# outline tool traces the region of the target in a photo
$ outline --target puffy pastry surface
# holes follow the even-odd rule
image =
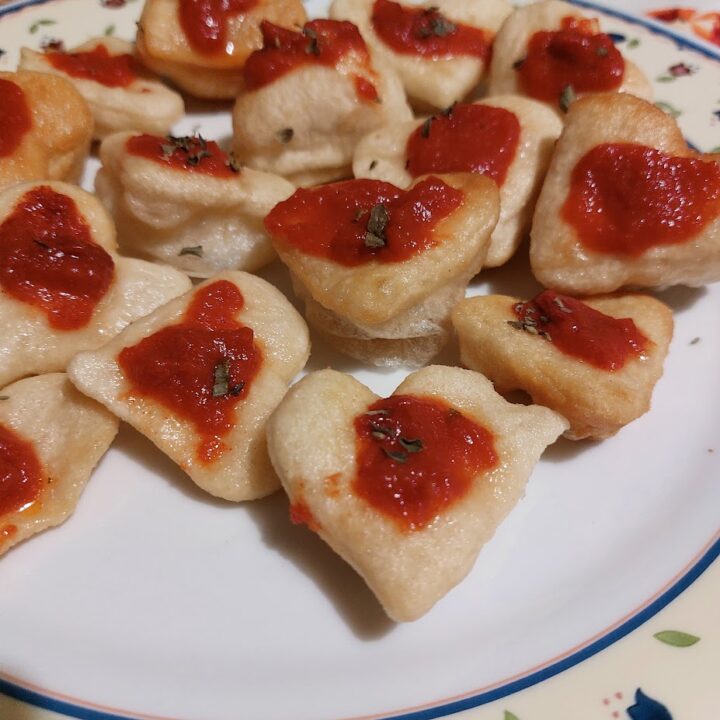
[[[120,248],[128,254],[171,265],[195,277],[205,277],[227,269],[254,271],[276,258],[263,224],[264,216],[278,203],[293,194],[294,186],[282,177],[244,167],[234,177],[222,178],[198,172],[185,172],[128,152],[126,144],[132,133],[120,133],[107,138],[99,149],[103,166],[96,177],[96,193],[115,220]],[[188,253],[187,248],[199,248],[198,254]]]
[[[71,81],[88,103],[94,119],[94,139],[102,139],[112,133],[126,130],[164,134],[184,115],[184,104],[181,96],[163,84],[158,78],[145,72],[126,87],[109,87],[93,80],[74,77],[54,67],[45,54],[22,47],[19,67],[25,70],[52,73],[66,78]],[[104,37],[92,39],[67,52],[89,52],[103,45],[111,56],[135,53],[133,44],[117,38]]]
[[[43,179],[79,181],[93,133],[93,118],[87,103],[71,82],[62,77],[23,70],[16,73],[0,72],[0,79],[14,83],[22,89],[32,114],[32,127],[12,154],[0,159],[0,190],[15,183]]]
[[[180,23],[178,0],[146,0],[139,23],[136,42],[138,53],[144,64],[160,75],[170,79],[183,90],[199,98],[218,99],[234,99],[243,87],[242,68],[249,54],[263,45],[259,26],[263,19],[290,28],[303,25],[307,18],[304,8],[300,0],[260,0],[245,13],[228,18],[227,46],[231,51],[215,55],[208,55],[195,51],[188,41]]]
[[[348,20],[357,25],[365,40],[377,56],[379,62],[397,72],[411,102],[421,107],[440,109],[464,98],[479,84],[486,71],[486,62],[481,58],[468,56],[436,57],[402,54],[394,51],[375,32],[371,19],[375,0],[334,0],[328,13],[332,19]],[[504,0],[485,0],[475,3],[469,3],[462,0],[440,0],[420,6],[436,8],[450,21],[486,30],[489,42],[512,10],[512,6]]]
[[[677,124],[672,118],[650,103],[626,94],[605,94],[586,97],[571,106],[563,133],[558,142],[535,210],[531,232],[530,259],[534,275],[543,285],[571,294],[594,294],[610,292],[625,286],[655,287],[679,284],[698,286],[720,279],[720,217],[713,218],[696,237],[684,243],[660,245],[649,248],[637,257],[595,252],[585,247],[578,237],[578,232],[559,215],[569,191],[571,174],[578,161],[595,146],[605,143],[634,143],[651,147],[672,156],[695,158],[697,154],[689,149]],[[699,157],[720,163],[720,155],[707,155]]]
[[[355,419],[379,398],[353,377],[328,369],[310,374],[291,389],[268,423],[268,441],[271,458],[292,504],[306,505],[312,516],[312,528],[363,577],[392,619],[398,622],[417,620],[468,574],[479,552],[524,493],[526,483],[541,453],[567,426],[565,420],[548,408],[510,404],[493,391],[490,381],[477,373],[457,368],[431,366],[410,374],[394,393],[438,399],[492,432],[498,461],[495,467],[476,476],[468,492],[420,530],[405,531],[354,492],[352,484],[357,472]]]
[[[280,485],[268,458],[264,427],[268,417],[282,399],[292,378],[302,369],[309,355],[309,338],[306,324],[280,291],[258,277],[242,272],[227,272],[213,278],[133,324],[99,350],[80,354],[72,361],[68,372],[72,380],[81,391],[100,402],[147,437],[184,470],[198,486],[215,496],[234,501],[258,498],[273,492]],[[244,299],[244,307],[235,315],[238,321],[253,330],[255,342],[263,353],[262,365],[247,394],[235,408],[235,421],[230,433],[221,438],[228,449],[212,463],[201,463],[196,454],[197,433],[193,424],[175,415],[159,402],[133,394],[132,387],[116,360],[122,348],[133,346],[162,329],[180,322],[195,293],[201,288],[220,280],[227,280],[239,288]]]
[[[524,58],[529,39],[537,32],[558,30],[564,17],[572,17],[580,19],[587,17],[574,6],[561,0],[542,0],[516,9],[505,21],[497,33],[493,46],[493,56],[489,74],[488,95],[524,94],[513,65]],[[649,100],[653,97],[652,85],[639,68],[625,57],[625,71],[618,92],[628,93]],[[559,114],[563,112],[558,104],[551,104],[552,109]],[[576,93],[580,97],[590,93]]]
[[[551,408],[569,420],[571,426],[564,435],[573,440],[608,437],[649,410],[653,390],[663,371],[663,365],[673,333],[673,312],[659,300],[639,293],[585,299],[587,305],[611,317],[632,319],[639,330],[651,343],[641,356],[631,359],[620,369],[613,371],[600,369],[580,359],[567,355],[541,336],[518,330],[507,323],[518,320],[512,308],[520,299],[501,295],[479,296],[462,300],[453,311],[452,318],[460,343],[461,360],[464,365],[486,375],[503,394],[517,389],[527,392],[537,404]]]
[[[44,312],[37,307],[12,297],[0,286],[0,323],[4,331],[0,340],[0,385],[31,374],[64,370],[72,357],[79,351],[97,348],[119,332],[132,321],[149,313],[172,298],[186,292],[191,284],[186,275],[170,267],[118,256],[114,227],[110,218],[98,199],[75,186],[57,182],[45,182],[16,185],[0,193],[0,226],[29,191],[37,187],[48,187],[73,199],[90,229],[92,240],[110,254],[114,263],[114,276],[108,291],[98,304],[87,324],[77,330],[64,330],[51,327]]]
[[[280,258],[290,268],[296,292],[306,303],[306,318],[338,349],[359,359],[378,364],[423,364],[439,350],[447,339],[450,309],[462,298],[468,282],[480,270],[487,252],[490,235],[497,219],[499,203],[495,184],[484,176],[468,174],[437,175],[450,186],[463,190],[465,196],[463,205],[437,224],[433,231],[436,245],[401,262],[372,262],[352,267],[343,266],[331,260],[310,255],[284,242],[272,240]]]
[[[361,62],[348,57],[343,60],[342,72],[334,67],[307,65],[296,68],[267,85],[239,95],[233,111],[234,150],[238,158],[253,168],[282,175],[297,185],[311,185],[351,176],[353,149],[362,136],[378,127],[411,119],[412,115],[399,79],[396,74],[371,58],[376,75],[372,78],[382,102],[369,102],[358,98],[353,73],[364,77],[368,71]]]
[[[43,475],[43,486],[36,500],[23,510],[0,515],[0,556],[17,543],[43,530],[60,524],[73,513],[86,484],[94,468],[111,444],[118,430],[118,420],[99,404],[77,391],[63,373],[53,373],[21,380],[3,388],[0,393],[0,424],[31,444],[41,464]]]
[[[500,188],[500,216],[493,232],[485,266],[494,267],[504,264],[514,253],[529,231],[535,203],[552,155],[554,144],[562,129],[562,121],[542,103],[518,96],[497,96],[474,104],[505,108],[516,115],[520,125],[520,136],[516,152],[505,179]],[[366,135],[356,147],[353,159],[353,172],[356,177],[366,177],[388,181],[401,187],[407,187],[414,179],[406,169],[408,137],[425,121],[416,120],[387,126]]]

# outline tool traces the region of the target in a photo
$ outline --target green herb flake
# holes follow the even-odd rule
[[[381,448],[387,457],[401,464],[404,464],[408,458],[407,454],[386,449],[387,448]]]
[[[116,25],[112,24],[106,27],[104,31],[104,35],[107,36],[114,36],[116,29]]]
[[[29,30],[30,34],[36,34],[41,27],[51,26],[57,24],[57,20],[47,19],[41,19],[36,21],[30,26]]]
[[[310,41],[305,49],[306,54],[320,55],[320,50],[318,42],[318,37],[315,31],[307,27],[306,27],[301,31]]]
[[[179,251],[178,256],[193,255],[202,259],[204,251],[202,244],[196,246],[192,246],[184,247]]]
[[[654,637],[661,642],[674,647],[688,647],[693,645],[700,641],[700,637],[683,632],[674,630],[666,630],[654,634]]]
[[[372,171],[377,165],[377,160],[372,160],[369,165],[369,171]]]
[[[233,152],[230,152],[228,158],[226,162],[227,167],[229,167],[231,171],[235,173],[239,173],[242,168],[242,163],[239,162]]]
[[[426,119],[422,125],[421,130],[421,136],[424,138],[428,138],[429,136],[432,124],[436,118],[433,116],[431,116]]]
[[[572,85],[566,85],[563,89],[560,95],[559,100],[559,106],[563,112],[567,113],[571,104],[576,98],[576,94],[574,89]]]
[[[0,401],[2,401],[10,399],[10,396],[6,395],[0,395]]]
[[[701,340],[701,338],[699,337],[694,337],[690,342],[689,344],[691,345],[695,345],[699,343]]]
[[[451,117],[456,107],[457,103],[457,100],[450,105],[442,110],[440,113],[443,117],[447,117],[447,118]]]
[[[512,67],[513,69],[517,71],[518,70],[523,66],[526,61],[526,57],[522,57],[513,62]]]
[[[628,49],[633,49],[639,46],[641,41],[637,38],[632,38],[627,42],[625,47]]]
[[[424,448],[424,443],[419,439],[407,439],[400,436],[399,441],[400,445],[409,453],[414,453],[421,452]]]
[[[230,392],[229,381],[229,361],[225,359],[215,365],[213,371],[213,380],[212,395],[214,398],[227,396]]]
[[[283,128],[277,131],[276,135],[279,141],[284,144],[288,144],[292,140],[294,136],[294,130],[290,127],[286,127],[288,128]]]
[[[371,209],[364,240],[365,247],[373,249],[384,247],[388,244],[385,235],[385,231],[389,217],[386,207],[381,203],[376,205]]]
[[[517,716],[513,713],[509,711],[504,711],[503,720],[519,720],[518,716]]]
[[[595,52],[596,56],[601,57],[606,57],[609,55],[609,51],[607,47],[603,46],[598,46],[600,47],[597,47]]]

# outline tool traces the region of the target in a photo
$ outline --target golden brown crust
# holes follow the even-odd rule
[[[593,148],[602,143],[633,143],[648,146],[670,155],[681,157],[698,157],[687,145],[675,120],[650,103],[627,94],[609,93],[585,97],[573,104],[568,114],[565,128],[557,144],[535,211],[531,232],[530,260],[534,275],[543,285],[571,294],[592,294],[610,292],[625,286],[655,287],[678,284],[697,286],[720,279],[720,217],[713,218],[694,239],[685,243],[652,247],[636,258],[589,251],[581,242],[575,229],[561,218],[561,209],[569,192],[571,174],[578,161]],[[718,162],[717,156],[709,155],[700,157]]]
[[[178,87],[197,97],[211,99],[234,99],[243,88],[242,69],[247,58],[252,52],[262,46],[262,39],[259,27],[263,19],[288,28],[302,25],[308,20],[301,0],[261,0],[245,14],[231,17],[228,24],[228,41],[232,43],[232,52],[214,57],[199,53],[190,46],[180,25],[178,11],[178,0],[146,0],[139,23],[136,43],[138,53],[145,65],[160,75],[170,78]]]
[[[24,137],[15,152],[0,162],[0,189],[19,182],[42,179],[79,181],[88,151],[93,132],[93,118],[87,103],[72,84],[64,78],[46,73],[23,71],[15,73],[0,72],[0,78],[15,83],[24,91],[32,116],[32,128]]]
[[[612,372],[600,369],[563,353],[542,337],[517,330],[508,323],[517,319],[513,307],[520,299],[499,295],[468,298],[456,306],[452,318],[460,343],[461,361],[465,366],[483,373],[492,380],[499,392],[506,393],[518,389],[527,392],[535,402],[551,408],[569,420],[570,428],[566,434],[569,439],[603,438],[613,435],[622,427],[649,410],[653,388],[661,376],[673,330],[672,310],[649,295],[629,294],[593,298],[585,300],[588,305],[612,317],[632,319],[638,328],[652,343],[642,357],[629,361],[622,369]]]

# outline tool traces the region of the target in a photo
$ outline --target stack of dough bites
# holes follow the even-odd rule
[[[67,516],[122,419],[142,432],[209,494],[235,502],[261,498],[282,486],[290,500],[290,518],[317,533],[365,579],[393,621],[417,620],[468,574],[482,548],[521,497],[540,454],[562,434],[572,440],[607,438],[649,410],[673,333],[672,310],[639,290],[674,284],[700,285],[720,278],[720,163],[688,150],[674,120],[649,103],[650,85],[597,25],[569,4],[550,0],[514,10],[505,0],[408,5],[388,0],[335,0],[328,19],[308,20],[298,0],[258,0],[243,7],[182,0],[146,0],[135,45],[109,38],[93,40],[69,52],[23,51],[21,71],[0,76],[0,320],[7,329],[0,350],[0,410],[0,551]],[[311,354],[307,323],[335,349],[369,366],[421,367],[430,363],[456,332],[463,368],[431,365],[410,373],[391,395],[381,398],[351,376],[329,369],[312,372],[290,388]],[[546,288],[532,298],[503,295],[465,297],[476,276],[522,252],[529,237],[532,274]],[[184,108],[182,95],[232,101],[232,139],[169,134]],[[58,180],[76,180],[93,137],[102,140],[95,196]],[[279,289],[253,274],[277,256],[288,272],[304,318]],[[525,390],[532,404],[511,403],[504,395]],[[170,78],[181,92],[166,87],[152,71]]]

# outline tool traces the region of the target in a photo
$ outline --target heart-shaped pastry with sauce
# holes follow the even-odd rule
[[[4,328],[0,343],[0,385],[30,374],[63,370],[77,352],[99,347],[133,321],[189,289],[190,281],[184,274],[171,268],[117,255],[114,225],[97,198],[73,185],[57,182],[18,184],[0,193],[0,325]]]
[[[498,194],[494,182],[482,175],[458,174],[421,177],[407,190],[376,180],[358,179],[300,190],[272,210],[264,222],[279,256],[290,269],[296,293],[305,301],[307,320],[340,352],[379,365],[409,364],[421,365],[438,352],[448,337],[450,309],[463,297],[468,281],[481,269],[498,215]]]
[[[166,86],[139,64],[135,57],[133,44],[114,37],[94,38],[71,50],[52,50],[38,52],[26,47],[22,48],[19,69],[56,74],[71,81],[87,102],[94,117],[94,139],[102,139],[113,132],[126,131],[165,133],[184,115],[184,104],[181,96]]]
[[[599,297],[582,301],[550,291],[545,291],[530,301],[499,295],[479,296],[462,300],[453,310],[453,322],[459,338],[462,364],[485,374],[501,394],[522,389],[538,404],[551,408],[568,419],[571,428],[564,434],[572,440],[608,437],[649,410],[654,387],[661,376],[673,330],[672,312],[665,304],[649,296],[634,294]]]
[[[675,120],[648,102],[625,94],[609,94],[586,97],[571,106],[564,132],[558,142],[532,221],[530,261],[536,278],[547,287],[571,294],[591,294],[609,292],[624,286],[664,286],[678,284],[697,286],[720,279],[720,155],[701,155],[689,149]]]
[[[22,71],[15,73],[0,72],[0,190],[15,183],[42,179],[79,181],[93,133],[93,118],[86,102],[70,81],[47,73]]]
[[[229,272],[216,276],[136,322],[98,351],[78,354],[67,371],[78,389],[99,401],[146,436],[184,470],[199,487],[216,496],[235,501],[254,499],[274,491],[279,484],[268,459],[265,437],[265,422],[286,392],[288,383],[304,366],[309,354],[308,327],[281,292],[262,279],[242,272]]]
[[[559,115],[563,114],[576,97],[599,92],[625,92],[650,100],[652,96],[652,85],[637,66],[623,57],[610,36],[600,31],[598,20],[584,16],[574,5],[558,0],[545,0],[518,8],[506,19],[495,38],[488,87],[488,96],[511,94],[523,95],[545,103]]]
[[[353,162],[354,177],[382,180],[407,188],[418,176],[429,173],[473,172],[486,175],[497,183],[500,195],[500,216],[492,235],[485,266],[496,267],[506,262],[514,253],[529,231],[534,205],[550,161],[554,144],[562,129],[562,123],[555,114],[541,103],[517,96],[501,96],[470,104],[455,104],[438,114],[427,119],[389,125],[367,135],[356,147]]]
[[[118,420],[102,406],[78,392],[63,373],[52,373],[21,380],[0,389],[0,556],[17,543],[38,532],[61,523],[73,512],[92,471],[111,444],[118,430]]]
[[[418,619],[466,576],[481,549],[524,493],[527,480],[544,448],[568,427],[566,421],[548,408],[510,404],[495,392],[487,379],[472,371],[432,365],[408,376],[391,397],[382,400],[351,376],[331,370],[316,371],[299,382],[289,392],[268,423],[268,444],[272,460],[290,500],[292,520],[305,523],[361,574],[392,619],[399,622]]]
[[[353,21],[382,64],[392,68],[399,76],[411,102],[422,110],[443,108],[464,98],[479,85],[489,64],[493,37],[505,18],[512,12],[512,6],[505,0],[485,0],[480,3],[469,3],[462,0],[442,0],[424,5],[397,2],[393,0],[333,0],[329,13],[332,19]]]

